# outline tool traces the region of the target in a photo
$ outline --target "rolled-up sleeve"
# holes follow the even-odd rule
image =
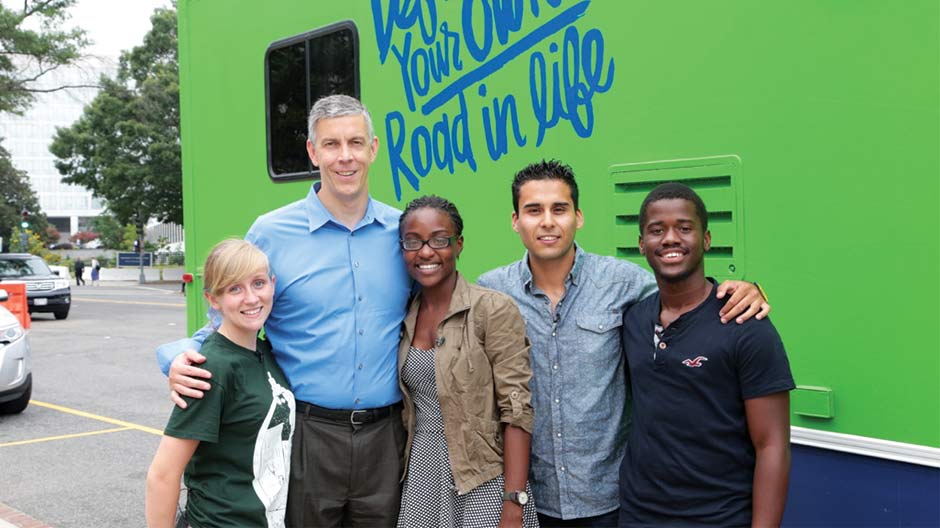
[[[529,352],[531,344],[526,336],[525,323],[518,308],[513,300],[504,294],[494,292],[480,300],[486,304],[486,309],[477,311],[477,328],[484,329],[483,344],[492,368],[495,394],[501,422],[516,426],[532,434],[534,418],[529,386],[531,371]]]

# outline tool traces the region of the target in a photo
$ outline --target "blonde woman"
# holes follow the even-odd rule
[[[272,308],[274,284],[265,254],[246,240],[231,239],[218,244],[209,254],[204,271],[205,297],[222,316],[221,326],[203,343],[202,352],[207,358],[204,366],[212,370],[211,389],[200,399],[187,399],[187,409],[174,408],[147,477],[146,511],[148,527],[174,527],[181,477],[185,473],[185,483],[189,490],[185,522],[195,528],[214,526],[254,526],[283,527],[286,508],[292,434],[294,429],[295,402],[287,381],[272,355],[270,345],[257,337]]]

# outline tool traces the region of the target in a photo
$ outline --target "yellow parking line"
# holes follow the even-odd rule
[[[126,304],[159,306],[182,307],[186,307],[185,303],[159,303],[155,302],[133,301],[108,300],[102,299],[95,299],[72,296],[73,300],[77,300],[82,302],[103,303]]]
[[[130,430],[134,428],[128,427],[122,427],[118,428],[108,429],[103,430],[47,437],[28,440],[17,441],[4,443],[0,443],[0,448],[5,447],[37,443],[50,441],[68,439],[103,434]]]
[[[98,415],[53,404],[43,402],[31,399],[30,404],[55,410],[116,425],[149,433],[160,436],[164,433],[160,430],[128,422]]]

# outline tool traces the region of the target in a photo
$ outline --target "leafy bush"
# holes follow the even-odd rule
[[[27,247],[25,251],[19,246],[20,242],[20,227],[14,226],[11,231],[9,246],[12,252],[26,252],[43,258],[48,261],[47,256],[52,254],[47,248],[40,235],[27,228],[25,232],[27,236]]]
[[[89,231],[80,231],[73,234],[69,239],[73,242],[78,242],[84,245],[85,244],[91,241],[99,238],[99,234],[95,232]]]

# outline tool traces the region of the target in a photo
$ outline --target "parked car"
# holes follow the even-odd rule
[[[28,335],[19,322],[6,308],[0,305],[0,414],[9,414],[22,412],[27,406],[30,400],[32,384],[30,351]],[[0,288],[0,302],[7,301],[8,293]]]
[[[21,281],[26,283],[28,309],[30,313],[53,313],[56,319],[66,319],[69,313],[71,300],[70,283],[67,277],[62,277],[52,272],[44,260],[34,255],[22,253],[2,253],[0,257],[0,282],[7,281]]]
[[[69,266],[57,265],[53,265],[49,264],[48,266],[52,272],[62,278],[64,278],[71,282],[71,274]]]
[[[158,255],[165,254],[177,253],[181,253],[185,252],[185,241],[180,241],[176,242],[170,243],[159,248],[155,251]]]

